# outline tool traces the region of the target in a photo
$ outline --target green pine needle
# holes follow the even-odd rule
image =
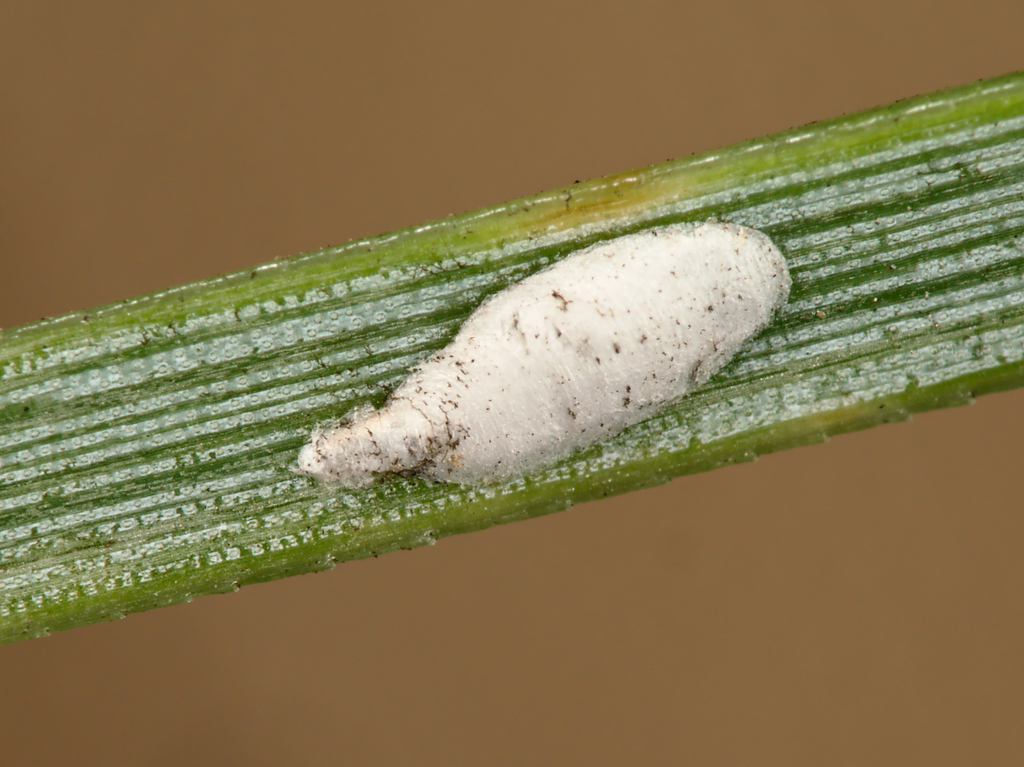
[[[706,154],[625,173],[117,304],[0,333],[0,641],[34,636],[384,552],[431,543],[438,537],[546,513],[848,431],[907,417],[912,412],[964,403],[979,394],[1019,386],[1024,379],[1024,77],[1016,74],[851,115]],[[474,488],[393,477],[363,490],[329,489],[291,470],[311,428],[368,402],[379,406],[410,368],[447,343],[481,300],[584,245],[659,224],[715,218],[766,231],[787,257],[795,283],[789,303],[773,324],[704,388],[673,408],[549,469],[502,485]]]

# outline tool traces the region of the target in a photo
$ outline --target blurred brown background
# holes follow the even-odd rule
[[[1024,517],[1020,463],[1024,390],[699,476],[541,519],[441,541],[438,546],[384,557],[0,648],[0,760],[4,765],[347,764],[1020,764],[1024,756]],[[254,3],[0,3],[0,326],[6,327],[622,170],[1024,67],[1024,3],[794,0],[772,3],[723,0],[715,3],[642,2]]]

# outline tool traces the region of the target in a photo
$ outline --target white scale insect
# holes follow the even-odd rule
[[[763,329],[788,298],[791,282],[784,257],[766,235],[756,230],[728,224],[675,224],[603,241],[569,255],[558,263],[490,297],[470,316],[451,343],[417,368],[379,411],[364,408],[347,423],[327,430],[317,427],[299,454],[298,470],[317,479],[353,487],[368,485],[379,475],[398,474],[469,484],[482,484],[530,473],[647,418],[707,381],[747,340]]]

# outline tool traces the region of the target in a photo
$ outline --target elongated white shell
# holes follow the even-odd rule
[[[732,357],[736,350],[768,323],[773,312],[787,301],[791,282],[784,258],[764,233],[734,225],[680,223],[594,244],[489,298],[471,315],[450,345],[416,369],[380,411],[367,411],[350,424],[327,430],[316,429],[298,456],[299,471],[319,479],[359,487],[386,473],[411,474],[437,480],[479,484],[528,473],[638,422],[705,382]]]

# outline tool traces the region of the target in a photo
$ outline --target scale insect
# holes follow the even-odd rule
[[[348,422],[329,429],[316,428],[298,456],[298,471],[322,481],[358,488],[385,474],[413,475],[433,480],[479,485],[528,474],[647,418],[707,381],[748,340],[762,330],[788,298],[791,282],[784,257],[763,232],[735,225],[706,223],[663,226],[593,244],[489,298],[469,317],[451,343],[414,370],[380,410],[357,410]]]

